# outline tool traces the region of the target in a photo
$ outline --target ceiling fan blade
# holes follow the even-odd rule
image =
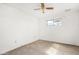
[[[51,9],[55,9],[52,7],[47,7],[45,8],[50,10]]]
[[[36,8],[38,9],[33,9],[36,10],[40,10],[40,8]]]

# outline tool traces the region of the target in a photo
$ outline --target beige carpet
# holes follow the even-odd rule
[[[4,54],[5,55],[79,55],[79,47],[77,46],[75,46],[63,44],[52,42],[40,40],[37,41],[32,43],[24,46],[11,51]]]

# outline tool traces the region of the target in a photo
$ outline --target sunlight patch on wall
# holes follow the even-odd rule
[[[58,27],[62,25],[62,22],[57,20],[48,20],[48,27],[50,28],[54,28]]]

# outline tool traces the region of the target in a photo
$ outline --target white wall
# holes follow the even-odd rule
[[[37,19],[36,19],[32,16],[25,13],[22,13],[24,12],[19,9],[17,9],[13,7],[9,6],[5,4],[0,4],[0,54],[4,53],[11,50],[21,46],[25,44],[27,44],[37,40],[38,38],[38,23]]]
[[[79,28],[79,11],[78,7],[79,5],[75,6],[74,4],[54,4],[52,5],[56,8],[53,10],[53,14],[51,10],[50,13],[40,14],[42,12],[32,10],[36,7],[31,6],[35,4],[21,4],[23,5],[19,4],[0,4],[0,54],[4,53],[11,50],[26,44],[30,43],[39,39],[51,41],[54,41],[62,43],[77,45],[79,46],[79,30],[78,32]],[[61,22],[62,20],[62,26],[56,27],[58,28],[50,29],[47,24],[47,20],[49,20],[53,17],[51,16],[59,17],[64,15],[67,15],[63,17],[65,18],[60,19]],[[70,12],[65,14],[63,10],[65,10],[65,8],[70,8],[73,10]]]
[[[61,11],[60,11],[57,15],[56,12],[54,16],[57,17],[64,15],[65,15],[62,19],[58,19],[62,22],[62,26],[59,26],[55,28],[52,28],[50,29],[47,24],[47,19],[41,19],[40,22],[40,39],[51,41],[53,41],[63,43],[75,45],[78,45],[79,47],[79,10],[78,12],[79,9],[78,8],[75,9],[71,9],[71,11],[67,13],[64,12],[60,13]],[[59,9],[62,9],[62,12],[64,9],[61,8]],[[61,7],[63,6],[62,4]],[[69,7],[70,7],[70,5],[68,6]],[[78,6],[79,6],[78,4],[77,8]],[[65,8],[65,6],[63,7]],[[58,6],[59,6],[59,5],[58,4]],[[73,7],[73,6],[72,5],[72,7]],[[47,17],[46,16],[46,18],[47,18]],[[48,20],[49,20],[49,19],[48,18]],[[67,7],[67,6],[66,6],[66,7]]]

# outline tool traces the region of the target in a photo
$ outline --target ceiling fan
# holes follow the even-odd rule
[[[53,7],[46,7],[44,3],[40,3],[41,7],[33,10],[42,10],[42,13],[45,13],[45,10],[53,10],[55,8]]]

